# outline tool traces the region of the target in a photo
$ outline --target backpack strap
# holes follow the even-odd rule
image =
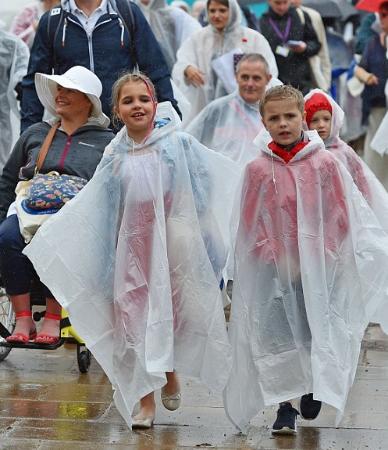
[[[116,0],[116,4],[117,8],[116,12],[121,19],[129,35],[130,41],[130,48],[131,60],[133,61],[133,65],[136,66],[137,64],[137,60],[135,42],[135,31],[136,33],[135,25],[135,21],[131,5],[132,1],[127,0],[121,1],[123,0]]]
[[[51,54],[53,63],[53,70],[57,64],[56,58],[55,47],[55,42],[62,23],[64,19],[64,11],[62,7],[58,6],[51,9],[48,14],[49,14],[47,24],[47,36],[50,47]]]

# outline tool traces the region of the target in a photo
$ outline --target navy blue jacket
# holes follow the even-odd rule
[[[375,33],[368,41],[364,50],[362,58],[359,65],[368,72],[372,73],[378,77],[378,85],[366,85],[362,95],[362,119],[364,124],[367,124],[369,115],[372,108],[377,107],[381,107],[386,108],[385,85],[388,79],[388,61],[386,57],[386,53],[387,49],[381,45],[380,36]]]
[[[134,66],[132,54],[134,49],[136,56],[136,61],[141,71],[147,74],[155,85],[158,101],[171,101],[174,107],[179,111],[173,93],[170,81],[170,75],[159,45],[144,16],[136,4],[130,2],[134,21],[133,34],[135,38],[134,45],[131,45],[130,30],[119,17],[125,17],[120,13],[125,7],[119,5],[128,0],[108,0],[108,13],[99,18],[90,39],[77,18],[72,14],[58,8],[54,8],[42,16],[31,51],[28,72],[22,83],[23,90],[21,108],[22,123],[21,128],[22,132],[29,126],[42,120],[43,110],[36,93],[34,82],[34,76],[36,72],[62,74],[74,65],[81,65],[93,71],[101,80],[103,87],[101,98],[104,113],[111,117],[111,94],[112,86],[122,73],[131,70]]]

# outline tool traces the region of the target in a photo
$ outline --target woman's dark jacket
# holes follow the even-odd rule
[[[111,130],[92,125],[85,125],[69,136],[61,130],[57,131],[40,172],[45,173],[52,171],[78,176],[88,180],[91,179],[108,143],[113,139],[114,135]],[[0,177],[0,223],[5,219],[9,206],[15,199],[15,189],[18,182],[23,179],[31,179],[34,175],[36,161],[39,151],[46,136],[50,129],[50,125],[44,122],[40,122],[28,128],[17,141]]]

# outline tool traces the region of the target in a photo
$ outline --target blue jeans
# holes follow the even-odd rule
[[[19,295],[29,293],[31,288],[31,281],[39,279],[29,259],[22,252],[26,244],[20,232],[16,213],[5,219],[0,226],[0,273],[2,278],[3,286],[9,295]],[[54,298],[51,292],[42,283],[43,295],[47,298]]]

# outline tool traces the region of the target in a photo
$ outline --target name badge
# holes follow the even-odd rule
[[[61,13],[61,8],[56,7],[58,8],[53,8],[51,11],[50,15],[53,16],[57,15]]]
[[[290,51],[289,48],[288,48],[284,46],[278,45],[276,48],[275,53],[281,56],[286,57],[288,56]]]

